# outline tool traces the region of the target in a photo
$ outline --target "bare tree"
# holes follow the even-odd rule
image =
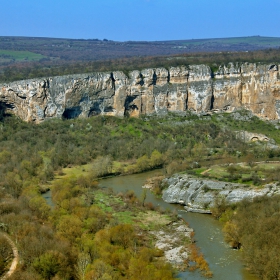
[[[79,280],[83,280],[85,279],[86,269],[87,267],[90,263],[90,257],[88,253],[80,253],[78,257],[77,264],[75,267],[77,276]]]

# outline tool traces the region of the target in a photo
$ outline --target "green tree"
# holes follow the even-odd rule
[[[17,173],[12,172],[8,172],[5,177],[4,187],[5,185],[5,187],[12,196],[13,194],[13,197],[18,198],[20,195],[22,188],[22,181]]]
[[[141,202],[143,207],[144,207],[146,198],[147,196],[147,188],[144,188],[141,195]]]
[[[135,234],[134,230],[132,226],[128,224],[120,224],[122,225],[118,225],[110,229],[110,238],[112,243],[115,244],[121,245],[125,249],[134,245],[135,241]]]
[[[147,156],[148,155],[145,155],[143,156],[138,159],[137,160],[137,169],[141,172],[149,169],[150,167],[150,162]]]
[[[159,151],[155,150],[154,150],[151,155],[150,160],[150,162],[151,166],[155,167],[159,167],[163,164],[164,160],[163,162],[163,157],[161,153]]]
[[[97,177],[101,177],[111,173],[112,171],[112,163],[113,165],[112,158],[109,156],[104,156],[96,158],[92,164],[92,168],[93,174]]]
[[[81,236],[82,232],[82,227],[83,223],[82,222],[77,216],[71,215],[65,215],[60,218],[59,223],[57,227],[58,232],[60,236],[61,236],[67,240],[74,242],[76,239],[77,238]]]
[[[48,251],[42,255],[38,258],[34,260],[33,265],[34,269],[45,279],[51,280],[49,279],[51,279],[60,272],[61,275],[63,275],[63,269],[67,266],[67,262],[65,257],[60,253],[56,251]]]

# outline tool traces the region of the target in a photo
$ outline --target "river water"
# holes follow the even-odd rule
[[[231,249],[223,240],[222,225],[211,217],[211,215],[186,212],[181,205],[171,204],[164,202],[161,198],[157,197],[148,190],[145,202],[152,202],[154,205],[166,210],[175,211],[195,230],[195,238],[196,244],[200,249],[208,263],[213,274],[212,280],[257,280],[259,279],[247,272],[241,262],[241,256],[239,251]],[[101,187],[112,188],[115,193],[124,192],[127,190],[133,190],[139,199],[143,191],[142,187],[146,179],[160,173],[162,171],[156,170],[155,171],[145,172],[145,173],[114,177],[100,180],[99,182]],[[192,272],[186,271],[178,274],[178,278],[183,279],[201,280],[206,278],[201,276],[198,271]],[[47,203],[53,207],[50,190],[42,195],[46,199]]]
[[[241,256],[239,251],[231,249],[223,240],[222,225],[211,217],[211,215],[185,212],[183,207],[181,205],[169,204],[165,202],[148,191],[147,194],[146,202],[151,202],[156,206],[173,211],[177,211],[182,217],[194,230],[196,243],[199,248],[208,262],[213,275],[211,279],[220,280],[256,280],[258,279],[246,271],[240,260]],[[100,180],[100,186],[112,188],[115,193],[124,192],[127,190],[134,190],[135,194],[140,198],[143,191],[142,187],[147,178],[160,173],[160,171],[153,171],[125,176],[114,177]],[[178,278],[198,280],[205,279],[205,277],[202,277],[198,271],[194,272],[187,272],[178,273]]]

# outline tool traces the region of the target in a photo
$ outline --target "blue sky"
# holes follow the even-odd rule
[[[0,0],[1,5],[0,28],[0,36],[26,36],[86,39],[107,39],[119,41],[137,40],[142,41],[175,40],[184,39],[213,38],[247,36],[259,35],[263,36],[280,37],[280,0],[161,0],[59,0]]]

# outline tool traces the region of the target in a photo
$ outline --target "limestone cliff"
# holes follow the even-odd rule
[[[129,72],[128,77],[122,72],[82,74],[25,80],[0,85],[0,102],[6,109],[26,121],[33,121],[38,122],[50,118],[66,118],[87,117],[95,115],[133,116],[157,114],[165,114],[169,112],[184,112],[188,111],[203,112],[226,110],[230,111],[240,108],[245,108],[262,118],[273,119],[280,119],[280,78],[278,65],[230,64],[226,66],[221,66],[213,73],[207,65],[195,65],[176,67],[172,67],[168,70],[161,68],[138,70]]]
[[[185,174],[176,174],[171,177],[163,180],[163,183],[169,187],[163,191],[163,200],[169,203],[177,203],[185,205],[187,210],[195,212],[207,213],[211,212],[208,209],[214,206],[215,200],[218,198],[224,198],[226,202],[230,204],[238,202],[246,198],[250,200],[258,196],[271,196],[280,194],[280,188],[275,184],[266,184],[262,189],[236,183],[224,182],[198,178]]]

